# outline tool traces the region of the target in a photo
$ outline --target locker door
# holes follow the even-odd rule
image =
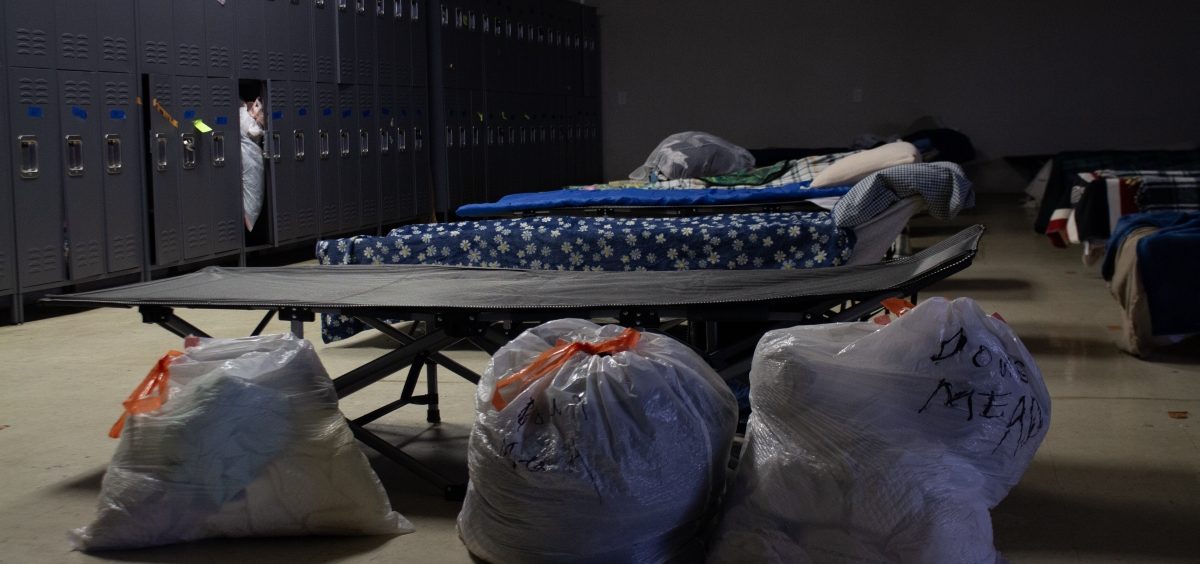
[[[379,161],[380,197],[380,216],[381,224],[389,224],[397,221],[399,216],[398,194],[399,190],[396,180],[397,165],[396,165],[393,128],[395,117],[394,108],[396,87],[389,84],[380,84],[377,88],[376,112],[378,116],[378,128],[372,132],[375,137]]]
[[[265,29],[265,0],[239,0],[233,3],[236,10],[236,43],[237,47],[236,74],[238,78],[266,78]]]
[[[356,70],[355,79],[357,83],[366,85],[374,83],[376,74],[375,25],[378,18],[375,11],[374,0],[353,0],[355,17],[355,52]]]
[[[96,19],[97,13],[96,0],[53,0],[56,51],[57,68],[64,70],[92,70],[97,66],[98,53]]]
[[[170,120],[174,120],[182,125],[175,116],[181,116],[175,90],[174,77],[167,75],[150,75],[149,80],[149,121],[150,183],[152,208],[151,227],[154,255],[153,264],[162,266],[178,263],[182,257],[178,159],[180,154],[178,130]]]
[[[336,4],[337,50],[337,83],[354,83],[356,74],[356,61],[355,57],[357,41],[355,36],[356,30],[355,25],[356,21],[354,0],[333,0]]]
[[[313,84],[309,82],[292,82],[290,99],[294,110],[291,129],[284,131],[286,152],[284,157],[289,159],[293,170],[294,196],[294,239],[315,239],[318,232],[317,208],[318,204],[317,167],[317,159],[314,134],[315,124],[313,93]]]
[[[291,41],[293,33],[289,28],[289,0],[265,0],[264,7],[265,26],[259,32],[265,36],[264,48],[266,55],[265,66],[266,78],[274,80],[288,80],[291,76]]]
[[[378,146],[375,136],[378,129],[378,114],[375,110],[375,88],[369,84],[360,84],[355,87],[358,103],[358,123],[356,147],[359,156],[360,168],[359,176],[362,214],[360,227],[371,232],[378,229],[380,218],[380,191]]]
[[[445,209],[439,211],[452,211],[461,204],[463,188],[462,165],[462,152],[459,148],[458,138],[459,122],[459,90],[446,89],[443,94],[444,98],[445,130],[445,145],[447,165],[446,186],[446,201],[439,203],[445,205]]]
[[[598,41],[599,37],[598,18],[594,7],[584,7],[583,25],[584,43],[581,55],[582,59],[583,80],[583,94],[587,97],[594,97],[599,96],[599,48]]]
[[[395,43],[396,39],[395,29],[396,25],[395,4],[394,0],[372,0],[371,10],[374,15],[376,78],[377,83],[391,85],[396,83],[397,63],[395,56],[396,47]]]
[[[173,32],[175,63],[174,75],[198,76],[205,76],[205,56],[202,49],[205,44],[204,19],[205,15],[204,2],[172,2]]]
[[[489,91],[486,95],[485,101],[485,115],[483,149],[484,173],[486,195],[488,201],[494,201],[505,194],[503,182],[504,174],[504,146],[500,144],[503,138],[500,128],[500,119],[499,112],[501,105],[499,99],[501,94]]]
[[[410,40],[410,56],[412,71],[412,85],[419,87],[428,87],[428,29],[431,5],[429,0],[409,0]]]
[[[15,259],[15,227],[13,221],[13,180],[10,155],[7,151],[0,154],[0,295],[8,295],[14,292],[16,288]],[[0,88],[0,108],[4,109],[0,114],[0,134],[5,135],[9,134],[7,119],[7,89]],[[0,75],[7,79],[6,70],[0,67]]]
[[[212,254],[215,235],[213,225],[214,215],[213,211],[214,199],[208,181],[207,168],[203,165],[208,158],[208,149],[205,145],[202,132],[194,125],[194,121],[206,115],[206,78],[177,76],[175,80],[179,126],[172,141],[178,148],[179,157],[176,163],[179,181],[179,207],[183,233],[183,256],[185,260],[198,259]]]
[[[205,75],[212,77],[222,77],[233,78],[235,46],[237,31],[236,19],[237,15],[235,5],[228,2],[204,2],[204,33],[203,54],[205,61]]]
[[[315,81],[329,83],[337,82],[337,63],[338,45],[336,8],[333,3],[337,0],[314,0],[312,5],[313,31],[312,38]]]
[[[69,265],[68,278],[79,280],[103,274],[106,270],[104,259],[104,209],[99,136],[99,109],[96,97],[100,94],[94,73],[83,71],[58,71],[60,131],[59,141],[62,145],[63,197],[65,202]]]
[[[133,73],[136,69],[134,49],[136,42],[135,32],[136,26],[134,0],[103,0],[103,7],[96,12],[97,32],[99,39],[99,51],[96,69],[101,71]]]
[[[393,19],[392,24],[395,67],[395,84],[403,86],[411,86],[413,79],[413,69],[411,37],[412,29],[410,14],[411,7],[408,0],[388,0],[393,4],[392,9]]]
[[[360,163],[355,147],[357,141],[356,90],[354,85],[338,85],[337,102],[338,129],[335,141],[341,209],[341,230],[346,231],[357,228],[362,224],[361,199],[359,180]]]
[[[472,186],[471,203],[483,203],[489,200],[486,181],[484,133],[485,123],[485,96],[482,90],[474,90],[470,92],[467,134],[467,139],[470,157],[469,166]]]
[[[298,232],[295,221],[295,214],[297,207],[298,192],[296,184],[294,160],[290,157],[291,131],[296,128],[294,107],[291,98],[291,84],[286,81],[271,80],[268,86],[268,109],[269,129],[265,143],[270,166],[270,171],[273,181],[270,198],[273,203],[273,214],[275,230],[275,243],[280,244],[293,239]]]
[[[481,66],[482,78],[481,88],[491,91],[499,91],[503,89],[503,63],[505,44],[503,37],[504,4],[498,2],[484,7],[481,16],[480,42],[482,62]]]
[[[212,220],[214,232],[213,250],[216,254],[240,250],[244,243],[243,228],[244,219],[241,174],[241,157],[238,109],[240,104],[237,94],[237,81],[229,78],[210,78],[207,82],[207,98],[205,106],[204,123],[212,130],[200,136],[206,145],[205,160],[201,165],[207,167],[208,183],[206,191],[212,194]]]
[[[1,4],[4,11],[4,27],[7,64],[12,66],[50,69],[56,67],[56,48],[55,11],[53,5],[43,0],[6,0]]]
[[[10,135],[13,176],[12,185],[15,216],[18,272],[21,286],[27,288],[59,282],[65,279],[66,273],[63,257],[63,200],[61,186],[61,154],[56,80],[54,70],[10,68],[8,74]]]
[[[466,20],[463,37],[463,54],[465,87],[473,89],[483,88],[482,42],[482,12],[485,3],[481,0],[465,0]]]
[[[428,142],[429,138],[429,90],[423,86],[412,90],[411,106],[413,110],[412,117],[412,132],[410,141],[413,153],[415,199],[418,220],[427,220],[432,217],[435,204],[433,196],[431,150]]]
[[[283,2],[284,11],[287,13],[285,33],[287,37],[289,56],[290,74],[289,79],[295,81],[313,81],[313,54],[315,46],[312,40],[314,11],[310,6],[312,0],[293,0]]]
[[[341,231],[340,216],[340,203],[341,195],[338,182],[338,160],[337,147],[338,127],[337,106],[337,85],[319,82],[316,86],[317,131],[315,147],[319,182],[320,233],[323,238],[330,234]]]
[[[457,7],[452,4],[452,0],[432,0],[438,8],[438,14],[440,29],[440,38],[439,45],[441,53],[441,64],[444,88],[457,88],[459,83],[458,76],[458,67],[457,32],[460,14],[456,12]]]
[[[393,147],[396,163],[395,185],[398,192],[399,220],[410,220],[416,215],[416,192],[414,186],[414,153],[410,136],[413,122],[412,92],[410,87],[400,86],[396,88],[395,109],[395,118],[392,129],[395,143]]]
[[[96,73],[96,82],[103,89],[102,106],[98,108],[98,119],[100,123],[100,136],[96,150],[101,154],[103,170],[104,216],[108,272],[118,272],[140,268],[142,261],[142,228],[144,217],[141,195],[141,164],[139,110],[135,102],[138,87],[135,75],[128,73]]]

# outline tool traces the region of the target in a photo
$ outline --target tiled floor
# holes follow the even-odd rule
[[[1200,340],[1187,341],[1149,362],[1121,354],[1113,345],[1120,313],[1094,268],[1083,267],[1076,252],[1051,249],[1030,227],[1032,220],[1010,194],[985,198],[976,210],[949,223],[921,220],[914,225],[914,245],[924,246],[968,223],[982,222],[990,228],[973,267],[927,291],[923,295],[970,296],[1003,315],[1015,328],[1037,360],[1053,398],[1052,426],[1025,478],[993,513],[996,546],[1015,562],[1198,562],[1200,551]],[[0,328],[0,480],[0,563],[73,562],[107,559],[129,562],[470,562],[453,529],[458,505],[441,499],[439,493],[386,460],[373,460],[396,508],[412,520],[418,532],[400,537],[216,540],[138,551],[86,555],[70,551],[64,532],[88,522],[93,513],[102,474],[116,444],[104,434],[118,414],[119,404],[162,351],[178,346],[175,338],[155,326],[144,325],[132,310],[96,310]],[[449,471],[462,473],[467,429],[472,418],[472,385],[443,377],[443,426],[429,429],[420,410],[385,418],[383,425],[419,457]],[[379,336],[361,335],[353,340],[317,348],[331,373],[347,370],[384,350]],[[194,312],[187,318],[220,337],[248,333],[259,317],[252,312]],[[342,403],[347,413],[360,413],[399,392],[400,382],[387,382]],[[487,356],[470,350],[451,355],[480,370]],[[1189,411],[1189,419],[1170,419],[1168,411]]]

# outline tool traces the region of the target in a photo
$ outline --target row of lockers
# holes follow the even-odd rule
[[[570,96],[593,97],[598,95],[598,21],[595,8],[569,2],[540,0],[444,0],[439,3],[441,65],[444,87],[454,89],[478,89],[503,92],[542,93]]]
[[[183,76],[265,79],[369,84],[374,83],[423,86],[428,85],[426,1],[420,0],[4,0],[7,64],[16,67],[116,72],[136,72]]]
[[[595,108],[595,100],[550,94],[526,94],[444,89],[446,123],[443,135],[447,150],[447,184],[459,188],[446,195],[451,211],[462,204],[494,201],[508,194],[534,191],[596,181],[602,175],[599,159],[594,157],[600,153],[599,115]]]

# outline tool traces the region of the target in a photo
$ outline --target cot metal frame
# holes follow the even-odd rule
[[[358,392],[391,375],[407,370],[400,397],[348,422],[358,440],[440,488],[448,499],[462,499],[466,485],[446,478],[365,426],[407,405],[425,405],[427,423],[441,422],[438,392],[439,368],[476,384],[481,376],[442,352],[466,341],[491,355],[528,326],[556,319],[581,317],[666,333],[692,346],[725,380],[748,374],[755,345],[764,332],[789,326],[863,320],[879,312],[881,299],[905,296],[915,301],[918,291],[971,265],[984,227],[975,225],[918,254],[877,265],[826,268],[820,277],[812,276],[820,290],[808,292],[787,283],[791,290],[773,297],[757,297],[743,301],[648,301],[626,296],[627,303],[567,306],[554,302],[543,307],[476,304],[444,305],[325,303],[286,298],[273,300],[226,298],[219,300],[188,299],[181,294],[161,295],[163,286],[185,292],[199,285],[188,277],[220,279],[256,269],[211,268],[191,275],[87,293],[48,296],[44,302],[77,307],[137,307],[144,322],[158,325],[179,337],[210,336],[178,315],[176,308],[265,310],[265,315],[250,334],[259,335],[274,316],[291,323],[291,332],[303,338],[304,325],[324,313],[347,315],[379,331],[390,339],[395,348],[333,379],[339,399]],[[424,266],[427,271],[461,277],[502,271]],[[398,321],[413,322],[409,334],[393,325]],[[425,393],[416,393],[422,376],[425,381]],[[306,267],[281,267],[275,271],[290,269],[303,273]],[[622,302],[622,296],[608,296],[607,302]],[[259,281],[250,271],[247,280]],[[309,267],[327,272],[331,267]],[[260,268],[264,276],[274,271]]]

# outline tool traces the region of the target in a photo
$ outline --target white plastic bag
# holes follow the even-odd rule
[[[996,562],[989,510],[1002,500],[1028,466],[1049,426],[1050,399],[1034,360],[1005,322],[985,314],[973,300],[931,298],[887,326],[867,322],[796,327],[767,333],[757,347],[751,372],[751,408],[746,444],[710,558],[716,562],[924,562],[986,563]]]
[[[657,145],[647,158],[643,165],[634,170],[628,177],[633,180],[649,181],[668,180],[723,175],[750,169],[755,166],[755,159],[748,150],[710,133],[695,131],[687,131],[668,136]]]
[[[412,532],[411,523],[390,508],[387,496],[339,411],[333,385],[309,342],[288,334],[229,340],[204,339],[170,362],[166,399],[158,409],[125,418],[121,440],[103,480],[97,517],[90,525],[70,532],[70,539],[78,550],[92,550],[145,547],[212,537],[274,536],[322,534],[399,534]]]
[[[240,138],[240,144],[242,155],[242,178],[244,221],[247,230],[251,232],[263,208],[264,198],[265,173],[262,149],[257,140],[262,138],[263,131],[244,105],[239,108]]]
[[[477,389],[477,418],[470,437],[468,460],[471,481],[458,522],[459,534],[472,554],[494,563],[549,562],[663,562],[697,549],[696,534],[724,485],[724,476],[737,419],[736,402],[725,383],[695,352],[670,337],[566,318],[530,329],[502,348],[493,357]],[[538,356],[549,351],[559,351],[547,359]]]

